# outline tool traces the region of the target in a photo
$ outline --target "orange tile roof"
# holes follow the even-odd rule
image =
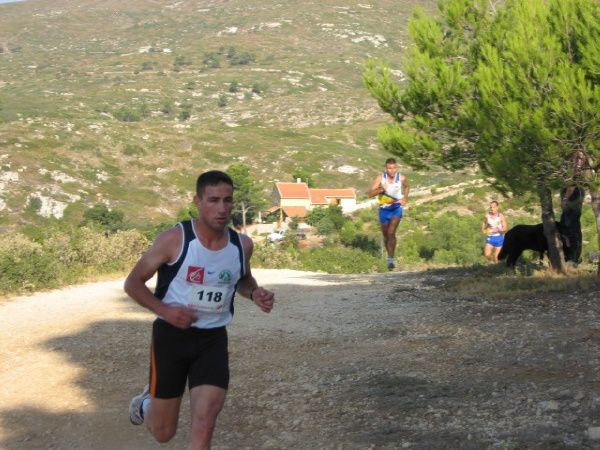
[[[300,206],[287,206],[282,208],[287,217],[299,217],[301,218],[306,217],[307,213],[307,208]]]
[[[313,189],[309,189],[311,197],[311,204],[328,204],[327,198],[356,198],[356,192],[353,188],[341,189]]]
[[[308,187],[306,183],[297,183],[278,182],[275,183],[281,199],[282,198],[310,199],[310,196]]]

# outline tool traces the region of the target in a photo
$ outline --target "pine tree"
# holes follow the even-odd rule
[[[262,208],[266,202],[263,196],[261,187],[252,178],[250,174],[250,167],[241,163],[236,163],[231,165],[227,168],[227,172],[234,182],[234,207],[232,219],[236,225],[241,225],[244,230],[248,221],[252,221],[254,214]]]
[[[403,65],[405,81],[397,84],[387,63],[371,61],[364,72],[365,83],[384,111],[392,115],[396,123],[379,130],[379,137],[385,148],[418,169],[437,163],[452,170],[476,163],[492,180],[497,189],[514,193],[535,192],[539,197],[551,264],[555,270],[564,272],[564,263],[552,205],[552,191],[571,181],[585,183],[590,190],[600,240],[600,188],[598,178],[600,119],[600,6],[595,0],[507,0],[503,2],[476,0],[447,0],[440,3],[440,14],[436,19],[416,11],[408,27],[414,44]],[[586,170],[576,169],[572,162],[575,154],[585,154]]]

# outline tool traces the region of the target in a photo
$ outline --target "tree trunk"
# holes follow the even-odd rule
[[[245,202],[241,202],[242,223],[242,229],[245,233],[246,231],[246,219],[247,209],[245,205]]]
[[[590,189],[592,208],[594,213],[596,225],[598,244],[598,248],[600,248],[600,191],[596,188]],[[596,263],[598,267],[597,269],[597,273],[600,277],[600,261],[597,261]]]
[[[552,203],[552,199],[551,190],[543,183],[538,182],[538,193],[542,210],[542,217],[544,233],[548,244],[548,256],[551,268],[556,272],[566,274],[566,270],[561,240],[556,226]]]

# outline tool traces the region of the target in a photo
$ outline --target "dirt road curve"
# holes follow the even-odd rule
[[[444,288],[447,278],[459,275],[452,271],[346,276],[256,269],[256,278],[277,292],[276,310],[267,316],[241,297],[236,302],[236,316],[230,330],[232,385],[214,440],[214,449],[425,449],[600,448],[599,292],[565,297],[523,298],[509,302],[475,298],[452,298]],[[189,421],[186,403],[176,439],[165,447],[154,443],[143,427],[130,426],[127,415],[128,400],[146,383],[151,316],[125,297],[119,280],[74,287],[0,302],[0,449],[185,449]]]

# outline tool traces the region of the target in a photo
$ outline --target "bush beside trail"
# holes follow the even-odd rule
[[[96,277],[103,274],[120,273],[129,269],[147,248],[150,242],[141,232],[134,230],[121,230],[108,234],[102,230],[86,227],[82,227],[71,233],[55,233],[39,242],[19,233],[13,235],[0,237],[0,294],[18,293],[58,287]]]

